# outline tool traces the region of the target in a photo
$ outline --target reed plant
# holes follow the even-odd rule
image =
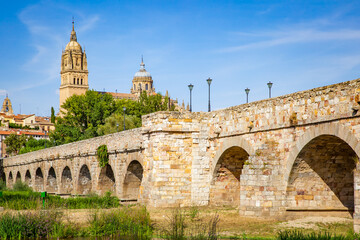
[[[110,211],[112,212],[95,212],[91,217],[89,222],[89,226],[85,235],[92,236],[109,236],[118,239],[148,240],[152,238],[153,229],[150,218],[149,214],[145,207],[123,207]]]
[[[168,220],[166,227],[160,230],[160,234],[162,239],[173,240],[217,240],[219,236],[218,235],[218,230],[219,216],[220,215],[216,214],[210,217],[208,221],[201,221],[196,219],[199,213],[198,209],[196,209],[196,214],[194,214],[194,209],[192,208],[189,214],[184,210],[180,208],[175,208],[172,213]]]
[[[70,225],[66,225],[62,223],[62,215],[60,212],[50,211],[40,211],[36,212],[31,212],[14,214],[6,213],[0,216],[0,239],[42,239],[46,238],[57,237],[61,234],[61,237],[68,237],[74,234],[70,234],[66,235],[66,233],[77,232],[73,230],[69,230],[73,227]]]

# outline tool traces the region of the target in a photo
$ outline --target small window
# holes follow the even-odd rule
[[[81,85],[83,85],[83,79],[81,79]]]
[[[146,84],[145,87],[146,90],[148,90],[148,84]]]
[[[75,77],[73,80],[73,84],[75,84]]]
[[[77,80],[77,85],[79,85],[79,77]]]
[[[134,90],[136,90],[136,85],[134,83]]]
[[[140,83],[139,85],[139,90],[141,91],[142,90],[141,85]]]

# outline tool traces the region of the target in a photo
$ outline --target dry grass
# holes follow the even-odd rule
[[[219,215],[220,222],[218,223],[220,236],[231,239],[242,239],[245,235],[247,239],[255,238],[260,239],[269,239],[274,238],[279,230],[292,229],[297,229],[307,233],[315,231],[320,231],[345,235],[352,230],[352,222],[350,218],[342,222],[326,222],[326,218],[320,222],[313,222],[310,217],[308,222],[304,223],[311,227],[306,228],[300,224],[295,224],[291,221],[285,222],[274,220],[255,218],[239,217],[238,209],[229,207],[192,207],[182,209],[186,212],[187,218],[195,223],[208,222],[209,218],[215,214]],[[168,219],[171,215],[173,211],[173,208],[148,208],[151,220],[156,230],[163,229],[168,223]],[[85,209],[69,210],[63,210],[64,214],[64,218],[69,220],[80,226],[84,226],[88,225],[89,216],[97,210]],[[112,211],[112,209],[104,209],[101,211]]]

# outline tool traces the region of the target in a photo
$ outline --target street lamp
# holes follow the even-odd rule
[[[207,81],[209,88],[209,93],[208,108],[208,112],[212,111],[211,110],[210,97],[210,87],[212,80],[213,79],[209,78],[205,81]]]
[[[45,129],[44,133],[45,131],[45,140],[44,138],[45,142],[45,148],[47,148],[46,142],[47,140],[46,139],[47,135],[46,137],[47,131]]]
[[[269,89],[269,98],[271,98],[271,88],[273,84],[270,80],[267,84],[267,85]]]
[[[192,112],[192,90],[194,86],[193,84],[192,86],[191,82],[188,86],[188,87],[190,91],[190,112]]]
[[[116,132],[119,132],[119,123],[117,123],[116,125],[117,129],[116,127]]]
[[[125,115],[126,107],[123,107],[124,121],[124,132],[126,130],[125,123]]]
[[[245,90],[247,96],[246,99],[246,103],[248,103],[248,97],[250,90],[251,89],[247,88]]]

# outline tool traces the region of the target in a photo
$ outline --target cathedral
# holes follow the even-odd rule
[[[89,89],[88,78],[87,57],[85,51],[78,42],[76,33],[74,27],[74,22],[72,22],[72,29],[69,42],[66,46],[65,50],[62,51],[61,64],[61,72],[60,98],[60,108],[67,98],[75,94],[77,95],[84,94]],[[133,78],[130,93],[105,92],[111,95],[116,99],[127,99],[138,100],[141,93],[145,91],[148,95],[156,94],[151,74],[146,71],[143,59],[141,59],[140,69],[135,74]],[[177,101],[170,100],[171,104],[177,105]],[[99,93],[105,93],[104,91]]]

